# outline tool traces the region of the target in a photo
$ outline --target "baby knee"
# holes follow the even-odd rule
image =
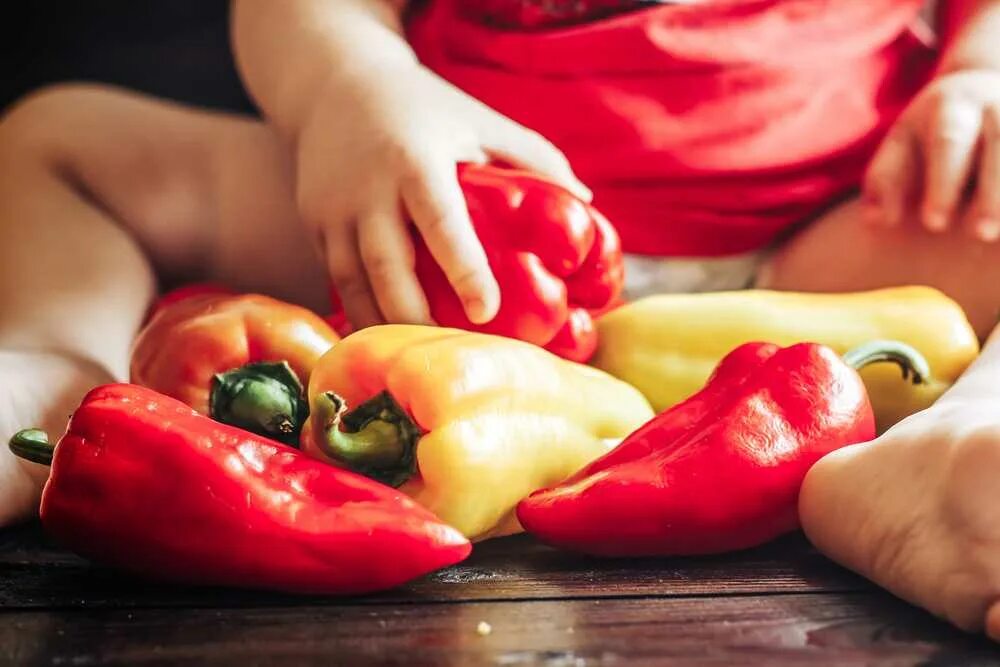
[[[95,84],[79,83],[57,83],[40,88],[27,94],[5,109],[0,117],[0,155],[16,154],[19,159],[24,159],[26,153],[48,153],[66,134],[69,119],[83,104],[114,93],[108,87]]]

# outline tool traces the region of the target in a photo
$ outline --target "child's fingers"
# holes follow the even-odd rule
[[[984,241],[993,242],[1000,240],[1000,105],[989,105],[984,109],[983,116],[982,145],[975,197],[971,210],[975,212],[971,221],[973,234]]]
[[[413,246],[400,212],[397,199],[391,198],[384,209],[362,218],[358,228],[360,254],[367,273],[368,279],[382,313],[390,323],[432,324],[428,304],[414,272],[414,257]]]
[[[435,164],[429,163],[411,168],[400,184],[401,195],[409,213],[432,255],[441,267],[462,303],[467,316],[473,323],[485,323],[496,315],[500,302],[499,288],[490,268],[485,252],[472,225],[464,196],[458,183],[455,164],[448,159]]]
[[[886,137],[869,166],[865,176],[863,187],[863,201],[866,208],[865,215],[873,222],[895,227],[903,222],[914,195],[916,187],[919,162],[919,156],[913,135],[907,127],[897,125]]]
[[[325,253],[330,277],[341,299],[347,317],[353,326],[358,329],[384,322],[384,320],[378,308],[359,255],[357,234],[354,225],[338,227],[324,235]]]
[[[539,173],[555,181],[585,201],[591,201],[593,194],[575,175],[567,158],[557,147],[540,134],[506,119],[500,119],[490,124],[483,132],[483,144],[491,154],[513,164]]]
[[[944,103],[939,106],[923,142],[926,167],[924,186],[924,198],[921,214],[923,225],[931,231],[941,231],[947,228],[961,200],[970,177],[982,120],[981,111],[973,105],[957,103]]]

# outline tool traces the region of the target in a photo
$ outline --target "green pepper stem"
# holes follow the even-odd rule
[[[856,370],[875,363],[890,362],[897,364],[901,369],[904,380],[910,379],[914,385],[924,384],[930,379],[931,371],[928,362],[920,352],[911,346],[898,341],[884,340],[876,340],[861,345],[847,352],[843,357],[844,362]]]
[[[313,401],[313,421],[317,429],[317,443],[326,455],[353,470],[391,486],[398,487],[415,473],[415,447],[421,435],[420,429],[388,392],[384,391],[349,412],[345,400],[333,392],[320,393]]]
[[[9,449],[17,456],[26,460],[45,465],[51,465],[55,447],[49,440],[47,434],[41,429],[32,428],[19,431],[9,440]]]
[[[308,415],[308,405],[303,396],[303,387],[297,376],[286,361],[248,364],[215,376],[212,383],[209,405],[210,416],[215,420],[275,439],[293,447],[297,446],[300,430]]]

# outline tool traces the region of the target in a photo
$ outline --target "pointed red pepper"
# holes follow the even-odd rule
[[[439,325],[517,338],[541,346],[569,360],[584,362],[596,351],[597,334],[590,311],[604,309],[616,301],[623,287],[624,265],[618,234],[602,214],[561,187],[532,173],[494,165],[465,164],[458,167],[458,176],[475,229],[500,288],[501,302],[497,316],[483,326],[468,321],[460,300],[418,233],[413,232],[417,277],[426,294],[433,318]],[[345,329],[338,296],[332,294],[334,314],[330,320],[341,334]]]
[[[749,548],[798,528],[797,497],[806,472],[821,456],[847,445],[872,439],[876,434],[871,405],[856,369],[873,362],[893,361],[918,383],[929,375],[926,362],[914,349],[899,343],[878,341],[849,352],[843,360],[826,346],[804,343],[785,348],[765,343],[747,343],[725,356],[703,390],[651,420],[608,453],[556,487],[536,492],[520,503],[516,513],[524,528],[546,542],[573,550],[601,555],[626,556],[704,554]]]
[[[466,558],[472,546],[461,534],[399,492],[367,478],[321,462],[291,448],[202,416],[181,402],[137,385],[107,385],[90,391],[72,417],[67,432],[53,449],[42,431],[28,430],[16,434],[9,445],[16,455],[53,466],[42,496],[40,515],[44,529],[65,546],[97,562],[157,578],[186,583],[234,586],[309,593],[342,594],[384,590]]]

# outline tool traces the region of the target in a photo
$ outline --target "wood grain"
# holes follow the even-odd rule
[[[993,664],[997,654],[984,641],[965,636],[886,596],[871,593],[838,596],[784,595],[707,598],[658,598],[615,600],[581,600],[354,606],[338,605],[253,609],[20,612],[4,615],[0,633],[0,661],[16,664],[154,665],[187,661],[202,665],[536,665],[728,665],[753,663],[772,665],[960,665]],[[492,633],[482,637],[475,629],[482,620],[491,624]]]
[[[481,543],[467,561],[424,578],[396,591],[353,599],[352,604],[417,601],[537,600],[582,597],[616,597],[709,595],[867,590],[871,585],[838,567],[817,553],[798,535],[755,550],[718,557],[628,560],[610,560],[583,557],[551,549],[524,535]],[[84,607],[266,606],[326,601],[251,591],[203,589],[153,583],[97,567],[46,542],[36,527],[29,527],[0,538],[0,607],[12,609]]]
[[[334,665],[536,665],[584,667],[592,665],[901,665],[954,666],[1000,665],[1000,652],[983,638],[963,634],[840,569],[814,552],[799,535],[754,550],[711,558],[616,561],[582,558],[550,549],[523,535],[479,545],[470,560],[390,593],[360,598],[300,597],[244,591],[187,588],[153,583],[95,567],[47,542],[36,525],[0,533],[0,664],[22,665]],[[483,620],[491,626],[490,634],[479,635],[477,627]]]

